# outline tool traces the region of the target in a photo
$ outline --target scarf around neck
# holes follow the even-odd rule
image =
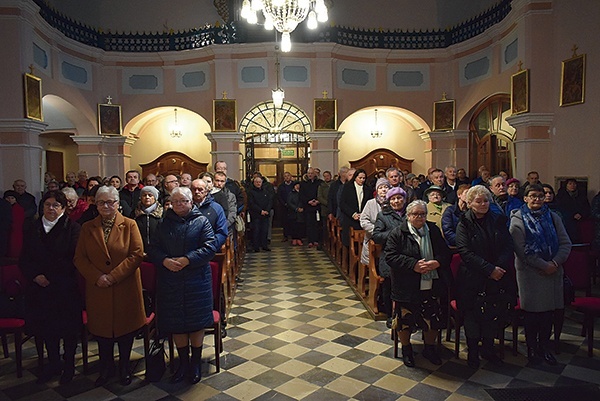
[[[407,222],[409,230],[419,245],[422,258],[427,261],[435,259],[434,258],[430,236],[430,232],[426,223],[422,228],[418,229],[411,224]],[[434,270],[421,275],[421,289],[427,289],[431,288],[431,280],[439,278],[438,272]]]
[[[539,210],[533,211],[524,203],[519,209],[522,215],[525,228],[526,237],[525,250],[525,255],[532,255],[536,254],[547,261],[551,260],[556,254],[559,246],[558,237],[549,208],[545,205]]]

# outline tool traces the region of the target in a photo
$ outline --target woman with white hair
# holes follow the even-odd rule
[[[395,302],[394,315],[396,322],[394,327],[402,346],[404,364],[409,367],[415,367],[414,353],[410,341],[411,334],[417,329],[423,330],[425,344],[422,355],[435,365],[441,365],[442,361],[436,349],[436,341],[444,322],[442,316],[440,298],[446,291],[451,282],[450,264],[451,254],[439,229],[434,223],[427,221],[427,204],[420,199],[409,204],[406,210],[406,218],[389,234],[385,247],[385,259],[391,270],[391,298]]]
[[[102,186],[98,188],[95,197],[95,203],[99,216],[83,224],[74,259],[74,263],[86,281],[86,307],[88,318],[88,330],[97,338],[100,363],[100,375],[95,382],[96,386],[104,386],[115,373],[113,347],[116,341],[119,349],[119,377],[121,385],[128,385],[132,382],[129,363],[134,337],[146,321],[142,291],[141,275],[138,268],[143,258],[143,244],[139,229],[134,220],[124,217],[119,211],[119,194],[115,187]]]
[[[213,307],[211,269],[209,263],[218,249],[217,240],[208,219],[203,216],[194,204],[191,190],[185,186],[172,189],[171,198],[173,208],[166,211],[163,221],[159,226],[148,252],[150,259],[157,268],[157,304],[159,305],[158,322],[159,333],[172,334],[179,356],[179,367],[170,380],[177,384],[187,377],[192,384],[198,383],[201,378],[200,364],[205,328],[213,325]]]
[[[507,321],[516,301],[516,285],[513,261],[513,242],[508,230],[507,219],[503,214],[497,214],[490,211],[491,193],[484,185],[475,185],[467,192],[467,201],[468,209],[461,218],[458,224],[456,234],[456,244],[462,260],[457,279],[457,307],[463,312],[465,332],[468,348],[468,365],[473,368],[479,368],[479,342],[482,341],[481,357],[497,365],[503,363],[493,350],[494,340],[500,328]]]

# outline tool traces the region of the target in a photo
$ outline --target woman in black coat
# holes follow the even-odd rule
[[[366,173],[364,169],[357,169],[351,179],[343,185],[339,207],[342,214],[342,242],[344,246],[349,246],[350,242],[349,237],[350,226],[357,230],[362,229],[360,225],[360,215],[367,201],[373,197],[373,189],[365,185],[366,177]]]
[[[385,245],[390,232],[402,223],[406,206],[406,193],[401,187],[395,187],[388,190],[386,194],[386,200],[382,207],[382,211],[378,213],[371,238],[374,242],[383,246],[382,254],[379,260],[378,273],[384,280],[381,286],[381,296],[383,307],[383,311],[388,317],[386,324],[391,329],[392,315],[391,278],[390,267],[386,261],[385,252]]]
[[[217,251],[217,241],[209,222],[192,203],[192,194],[190,188],[178,187],[173,190],[171,194],[173,209],[167,210],[163,221],[159,226],[148,253],[150,258],[157,268],[157,315],[159,333],[172,333],[180,360],[179,367],[170,380],[175,383],[180,382],[189,374],[189,379],[192,384],[199,382],[201,377],[200,363],[204,334],[204,328],[213,326],[213,307],[211,269],[209,263]],[[191,362],[189,355],[191,345]]]
[[[34,335],[42,338],[47,351],[49,364],[40,377],[40,382],[62,373],[60,384],[71,382],[75,372],[75,352],[79,332],[82,326],[82,304],[78,284],[78,273],[72,261],[80,232],[80,226],[70,220],[65,212],[67,204],[66,196],[60,191],[49,191],[42,198],[43,215],[30,228],[26,234],[20,261],[20,269],[30,283],[26,290],[27,322]],[[64,370],[61,369],[60,352],[60,341],[62,337],[64,346]]]
[[[508,230],[506,216],[490,212],[491,195],[489,190],[480,184],[470,189],[467,195],[467,202],[469,209],[461,218],[457,227],[456,244],[462,260],[457,280],[458,308],[464,315],[464,325],[468,348],[468,364],[473,368],[479,368],[479,341],[482,341],[482,357],[496,364],[501,364],[500,358],[493,351],[494,338],[508,317],[508,312],[514,307],[516,300],[516,281],[514,268],[513,243]],[[488,307],[486,318],[481,312],[481,308],[476,307],[480,302],[478,293],[486,292],[488,300],[499,299],[502,306],[496,311]],[[494,314],[497,318],[490,321]]]
[[[406,217],[401,224],[390,233],[385,248],[385,259],[391,270],[392,298],[396,303],[394,313],[397,324],[395,328],[402,346],[404,364],[409,367],[415,367],[414,356],[409,336],[418,328],[423,329],[425,347],[422,355],[432,363],[438,365],[443,364],[435,347],[439,331],[443,324],[440,302],[440,298],[446,291],[451,282],[450,264],[451,254],[443,238],[440,230],[434,223],[426,221],[427,213],[427,204],[420,199],[408,204]]]
[[[292,191],[288,195],[286,205],[286,216],[287,220],[290,224],[290,230],[292,241],[292,245],[296,245],[303,246],[302,238],[306,235],[305,229],[304,212],[300,199],[299,191],[300,189],[300,182],[295,181],[292,185],[293,185]]]
[[[151,243],[151,239],[154,235],[163,216],[163,208],[158,201],[159,197],[159,192],[154,186],[144,186],[140,192],[140,201],[136,208],[134,213],[136,222],[140,231],[144,245],[144,250],[146,254]]]

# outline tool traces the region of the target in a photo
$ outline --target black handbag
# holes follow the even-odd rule
[[[501,288],[496,292],[488,292],[485,284],[482,291],[478,292],[475,302],[475,312],[483,322],[506,322],[514,306],[510,299],[511,297],[505,289]]]
[[[148,354],[146,358],[146,370],[145,377],[148,382],[156,382],[160,381],[166,370],[166,361],[165,363],[166,352],[164,348],[164,339],[154,339],[151,344],[149,350]]]

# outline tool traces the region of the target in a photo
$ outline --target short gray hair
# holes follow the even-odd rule
[[[192,193],[190,189],[186,187],[177,187],[172,190],[171,195],[171,199],[174,195],[178,194],[182,195],[191,202],[193,199]]]
[[[467,203],[469,204],[477,197],[481,196],[485,197],[490,202],[492,198],[491,193],[485,186],[481,185],[475,185],[468,190],[467,197]]]
[[[73,188],[69,187],[66,187],[61,190],[65,195],[68,199],[77,199],[78,197],[77,193],[76,192]]]
[[[409,204],[406,209],[406,213],[408,214],[412,213],[413,210],[418,207],[423,207],[427,212],[427,204],[425,201],[421,200],[415,200]]]
[[[113,199],[118,201],[119,199],[119,195],[118,191],[115,187],[111,186],[100,186],[97,191],[96,194],[95,199],[97,200],[100,195],[107,194],[113,198]]]

